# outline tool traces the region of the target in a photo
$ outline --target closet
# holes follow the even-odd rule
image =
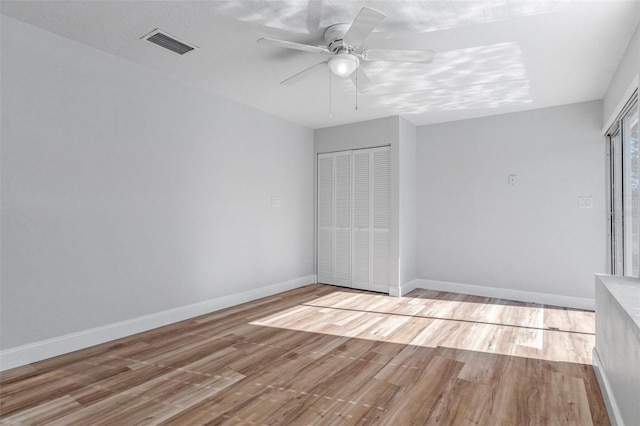
[[[318,196],[317,262],[318,268],[318,282],[366,290],[389,292],[390,199],[389,188],[389,147],[384,147],[318,154],[317,172]]]

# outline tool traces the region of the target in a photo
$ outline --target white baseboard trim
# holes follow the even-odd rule
[[[419,280],[415,279],[403,284],[399,287],[389,287],[389,295],[395,297],[401,297],[418,287],[417,286],[418,281]]]
[[[239,293],[233,294],[155,313],[136,318],[70,334],[0,351],[0,371],[6,370],[49,358],[92,346],[194,317],[297,288],[317,282],[315,274]]]
[[[602,362],[596,349],[594,346],[592,353],[592,362],[595,374],[603,397],[610,421],[613,426],[624,426],[624,423],[613,393],[605,372],[602,366]]]
[[[502,299],[572,308],[595,311],[595,300],[593,299],[553,294],[533,292],[468,284],[464,284],[432,280],[422,279],[416,279],[416,288],[434,290]]]

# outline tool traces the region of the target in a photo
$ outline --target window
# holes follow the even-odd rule
[[[640,277],[640,181],[639,128],[638,96],[636,92],[608,132],[609,140],[610,174],[610,230],[611,274]]]

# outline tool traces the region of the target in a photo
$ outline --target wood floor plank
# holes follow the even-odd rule
[[[300,288],[1,373],[0,378],[0,424],[116,425],[225,425],[361,425],[537,425],[541,424],[610,425],[591,363],[591,350],[595,341],[593,312],[419,289],[402,298],[323,285],[312,285]]]
[[[450,398],[440,398],[430,413],[426,424],[441,425],[443,424],[464,426],[469,425],[483,425],[490,424],[490,409],[494,402],[496,390],[491,386],[461,379],[457,379],[447,391],[458,396],[454,399]]]
[[[551,377],[546,397],[545,405],[549,407],[549,411],[554,413],[554,422],[559,425],[581,425],[588,426],[593,424],[583,379],[559,373],[551,373]]]
[[[94,404],[119,393],[124,393],[130,389],[147,382],[170,371],[170,368],[150,365],[145,365],[142,367],[130,370],[94,383],[90,385],[69,392],[69,396],[73,397],[76,401],[84,406],[88,406]]]
[[[496,424],[507,425],[522,425],[553,424],[547,416],[555,419],[557,413],[552,413],[545,404],[547,400],[545,396],[550,382],[549,378],[551,373],[542,360],[509,356],[504,366],[510,374],[502,376],[496,390],[496,399],[491,408],[491,417],[496,419]]]
[[[0,383],[7,385],[16,381],[20,381],[25,380],[31,377],[38,375],[38,371],[32,364],[29,364],[8,370],[0,371]]]
[[[47,424],[69,413],[74,412],[82,408],[81,404],[77,402],[74,398],[68,395],[65,395],[61,397],[32,407],[28,409],[22,410],[16,414],[7,416],[2,419],[3,424],[10,425],[41,424]]]
[[[391,401],[391,406],[398,405],[397,409],[389,410],[382,420],[387,424],[426,424],[434,408],[456,381],[463,364],[457,361],[434,355],[424,369],[418,370],[410,377],[408,382],[402,383],[405,391],[397,394],[397,398]]]

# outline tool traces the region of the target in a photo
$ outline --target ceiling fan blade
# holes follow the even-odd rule
[[[371,81],[362,67],[358,67],[355,72],[351,73],[350,77],[354,85],[357,88],[358,92],[365,92],[371,89]],[[355,80],[357,76],[357,81]]]
[[[374,9],[363,7],[360,12],[343,37],[343,42],[350,46],[357,47],[364,41],[380,22],[387,16],[383,13]]]
[[[285,85],[289,86],[295,84],[301,80],[310,76],[325,66],[329,61],[325,61],[314,65],[280,82],[281,85]]]
[[[426,63],[427,64],[432,62],[435,57],[435,52],[431,50],[407,50],[385,49],[371,49],[363,52],[362,51],[361,58],[366,61],[378,61],[401,62]]]
[[[256,43],[271,45],[291,49],[309,52],[314,53],[331,53],[326,47],[320,46],[315,46],[298,43],[287,41],[268,38],[260,38]]]

